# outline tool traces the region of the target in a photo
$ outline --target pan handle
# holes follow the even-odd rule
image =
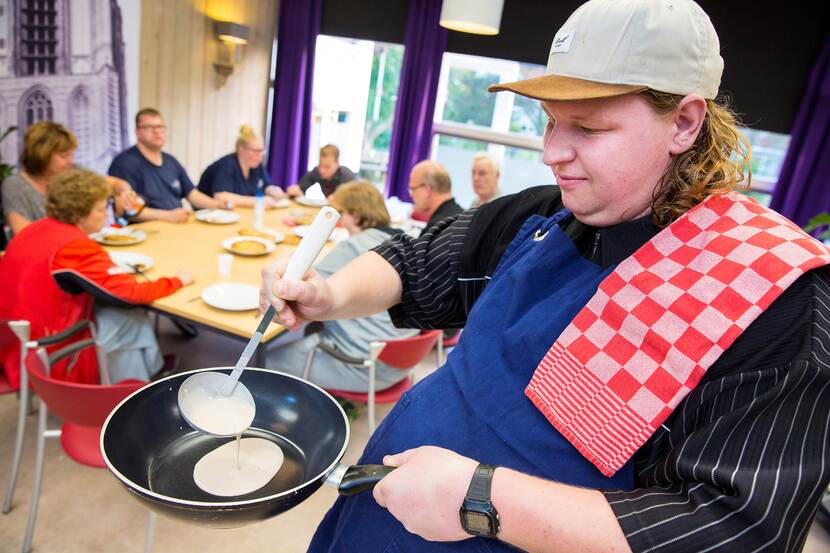
[[[340,495],[348,496],[370,490],[383,478],[392,471],[395,467],[373,464],[347,466],[342,464],[337,466],[327,478],[325,483],[337,488]]]

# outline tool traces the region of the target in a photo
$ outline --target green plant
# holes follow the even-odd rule
[[[816,215],[809,220],[803,230],[808,233],[823,227],[827,227],[830,226],[830,213],[825,212]],[[830,228],[823,231],[818,237],[821,241],[830,240]]]
[[[2,154],[0,151],[0,181],[14,172],[14,165],[10,165],[2,161]],[[17,126],[10,126],[1,133],[0,134],[0,144],[13,132],[17,130]]]

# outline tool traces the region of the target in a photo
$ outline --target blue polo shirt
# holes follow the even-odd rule
[[[243,175],[236,153],[232,153],[222,157],[206,168],[199,181],[198,188],[201,192],[211,196],[217,192],[230,192],[236,194],[250,196],[256,195],[259,181],[263,180],[263,188],[272,184],[270,177],[262,164],[250,170],[247,180]]]
[[[162,165],[158,167],[143,156],[135,145],[117,155],[113,160],[107,174],[126,180],[136,192],[146,200],[149,207],[157,209],[171,210],[181,207],[181,199],[186,197],[195,188],[184,168],[172,155],[162,152]]]

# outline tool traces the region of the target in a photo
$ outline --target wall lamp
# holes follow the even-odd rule
[[[247,43],[249,35],[249,28],[244,25],[227,21],[214,21],[214,32],[215,36],[220,42],[218,50],[217,60],[213,64],[217,72],[224,77],[230,75],[237,64],[241,62],[243,46]]]

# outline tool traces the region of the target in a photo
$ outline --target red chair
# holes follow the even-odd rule
[[[87,339],[69,345],[48,356],[42,347],[28,353],[25,362],[32,388],[40,396],[35,474],[23,550],[26,553],[30,551],[37,514],[43,471],[45,440],[49,437],[60,437],[61,444],[67,456],[81,464],[102,468],[106,466],[100,451],[100,430],[108,415],[121,400],[147,383],[141,381],[130,380],[108,385],[81,384],[54,379],[49,376],[50,366],[88,347],[96,345],[93,339]],[[60,430],[47,430],[47,417],[50,410],[64,422]],[[154,514],[150,513],[145,551],[149,551],[155,520]]]
[[[15,321],[0,321],[0,350],[4,349],[13,343],[18,342],[20,349],[20,373],[19,404],[16,435],[11,472],[2,510],[3,514],[8,513],[11,509],[19,471],[27,414],[32,412],[32,404],[27,373],[24,362],[29,351],[41,347],[59,344],[68,340],[78,333],[89,328],[91,335],[95,336],[94,324],[89,321],[83,320],[61,332],[42,337],[34,341],[30,341],[30,322],[22,320]],[[98,347],[97,352],[99,366],[102,370],[102,378],[107,378],[105,353]],[[13,391],[7,380],[3,378],[6,387]]]
[[[430,214],[426,212],[418,211],[413,211],[410,217],[416,221],[424,222],[424,223],[428,222],[430,218]]]
[[[326,389],[329,393],[342,398],[358,401],[368,404],[368,423],[370,434],[375,428],[375,403],[387,404],[396,402],[414,383],[411,371],[432,349],[441,334],[441,330],[431,330],[410,338],[372,342],[369,347],[370,353],[368,359],[360,359],[347,356],[324,343],[320,343],[309,352],[304,372],[305,380],[309,377],[314,354],[317,349],[324,351],[336,359],[355,366],[367,368],[369,375],[369,388],[367,393],[345,391],[334,389]],[[375,386],[376,363],[378,360],[389,366],[409,373],[403,380],[387,389],[376,391]]]

